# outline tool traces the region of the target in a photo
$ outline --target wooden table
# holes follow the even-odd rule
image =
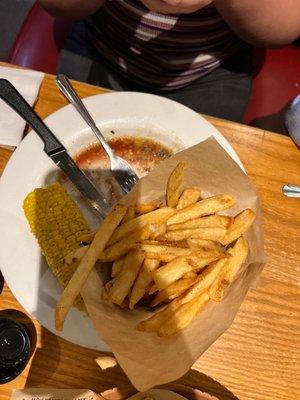
[[[289,138],[254,128],[214,118],[206,118],[215,125],[230,142],[240,157],[260,194],[264,212],[265,234],[265,242],[268,261],[257,288],[250,290],[231,328],[217,340],[205,354],[196,363],[193,370],[180,380],[207,390],[213,394],[219,394],[221,399],[234,399],[233,394],[242,400],[289,400],[299,398],[300,389],[299,360],[297,366],[297,358],[299,346],[299,284],[300,246],[300,200],[285,198],[281,192],[282,185],[288,182],[300,185],[300,152]],[[102,371],[95,361],[100,353],[74,345],[59,338],[42,327],[37,321],[33,321],[37,334],[36,351],[25,371],[13,382],[0,386],[0,400],[9,399],[11,388],[36,387],[79,388],[88,388],[97,392],[117,386],[125,390],[129,384],[126,377],[118,367]],[[43,119],[66,104],[55,85],[52,76],[45,76],[35,109]],[[24,312],[6,285],[0,297],[0,309],[15,309]],[[103,92],[103,89],[76,82],[75,86],[82,98]],[[0,174],[12,153],[8,150],[0,149]]]

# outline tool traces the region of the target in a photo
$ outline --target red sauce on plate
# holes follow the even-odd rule
[[[117,137],[111,139],[108,141],[115,154],[123,158],[131,164],[135,168],[137,173],[141,176],[145,175],[149,171],[160,162],[170,157],[173,153],[172,151],[163,145],[153,140],[147,138],[131,137]],[[100,143],[96,143],[81,151],[76,157],[76,162],[83,168],[87,168],[96,162],[101,161],[106,168],[109,168],[108,159]]]
[[[111,138],[108,142],[115,154],[123,158],[131,164],[137,173],[139,177],[146,175],[150,170],[161,162],[170,157],[174,153],[170,149],[160,143],[148,138],[131,136],[133,137],[119,137]],[[75,157],[76,162],[91,178],[95,183],[101,187],[107,199],[111,203],[115,203],[120,197],[118,186],[112,177],[109,168],[109,160],[100,143],[96,143],[80,151]]]

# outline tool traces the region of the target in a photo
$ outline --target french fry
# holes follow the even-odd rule
[[[173,247],[180,249],[188,249],[189,247],[188,242],[185,240],[181,240],[177,242],[171,242],[165,241],[167,240],[162,241],[155,239],[150,239],[146,240],[145,240],[139,245],[143,248],[147,249],[149,245],[155,246],[157,247],[157,251],[163,251],[169,249],[170,247],[175,248]]]
[[[127,222],[130,221],[135,218],[135,207],[134,205],[130,205],[130,207],[129,205],[126,213],[122,221],[122,225],[123,224]]]
[[[201,228],[210,227],[221,227],[228,228],[231,224],[233,220],[233,218],[228,216],[224,216],[216,214],[206,216],[186,221],[186,222],[170,225],[167,226],[167,231],[172,231],[176,230],[189,229]]]
[[[167,183],[166,196],[166,200],[167,206],[171,207],[175,207],[177,206],[180,195],[180,187],[182,183],[184,172],[185,166],[186,166],[185,162],[180,162],[175,168],[170,175]]]
[[[150,259],[154,259],[158,260],[162,263],[168,263],[172,261],[178,257],[177,255],[170,253],[159,254],[157,253],[150,253],[146,252],[144,256]],[[186,253],[186,254],[190,254],[191,252],[187,250]]]
[[[227,245],[231,243],[239,237],[243,235],[246,231],[252,224],[255,218],[255,213],[250,209],[246,209],[238,214],[237,217],[236,215],[232,224],[229,228],[226,234],[221,241],[222,244]]]
[[[179,210],[184,208],[197,202],[200,198],[201,194],[201,190],[198,188],[194,187],[190,187],[190,188],[185,189],[182,193],[178,201],[178,203],[176,209],[178,209]]]
[[[191,300],[205,292],[207,292],[210,287],[221,272],[224,267],[225,263],[227,262],[228,258],[222,258],[212,263],[198,276],[195,284],[182,296],[181,301],[181,305]]]
[[[68,264],[66,265],[72,265],[70,264],[76,263],[81,260],[86,253],[89,247],[89,245],[83,247],[81,247],[71,252],[64,257],[64,263]]]
[[[68,284],[64,290],[55,310],[55,326],[58,331],[63,330],[64,321],[77,296],[78,296],[86,281],[90,273],[114,231],[119,224],[126,213],[127,207],[122,205],[115,205],[101,224],[94,238],[87,251],[84,255]]]
[[[142,267],[136,280],[129,296],[129,309],[133,309],[136,304],[145,294],[149,286],[153,281],[152,272],[157,269],[160,263],[159,260],[151,259],[145,259],[143,263]]]
[[[188,249],[189,247],[188,243],[186,240],[182,240],[177,242],[169,242],[165,240],[163,241],[157,240],[157,238],[155,239],[147,239],[142,241],[138,246],[143,248],[147,248],[148,245],[157,246],[158,250],[156,251],[161,251],[158,249],[163,249],[161,250],[167,249],[170,247],[174,247],[184,249]]]
[[[128,294],[138,274],[144,259],[144,254],[137,250],[132,250],[127,254],[125,258],[123,267],[120,272],[115,279],[113,286],[110,289],[107,296],[108,300],[115,304],[121,305]]]
[[[146,252],[144,256],[150,259],[156,259],[160,261],[162,263],[168,263],[172,261],[178,257],[177,255],[170,253],[159,254],[157,253],[150,253]],[[186,250],[185,254],[189,254],[191,253],[189,250],[185,249]]]
[[[188,248],[172,247],[167,245],[147,244],[142,243],[135,246],[145,253],[145,257],[148,258],[155,259],[159,260],[163,262],[168,262],[173,259],[181,256],[191,254],[191,250]]]
[[[152,286],[151,285],[148,291],[148,294],[151,295],[158,291],[158,290],[155,283],[153,283]]]
[[[195,278],[197,277],[197,273],[196,273],[192,271],[187,273],[182,277],[187,279],[191,278]]]
[[[151,332],[157,332],[163,322],[172,316],[173,312],[180,306],[181,302],[180,303],[180,298],[178,298],[174,300],[162,310],[157,312],[149,318],[140,322],[137,326],[138,331]]]
[[[221,241],[224,237],[226,233],[226,228],[222,227],[203,227],[205,228],[185,229],[167,232],[164,234],[164,238],[169,241],[181,241],[185,239],[191,238],[198,238],[208,240]]]
[[[197,258],[191,258],[190,260],[190,264],[193,268],[193,271],[198,273],[200,272],[209,264],[220,259],[227,258],[231,257],[230,256],[229,254],[223,252],[219,252],[215,251],[217,252],[211,254],[211,255],[204,256]]]
[[[89,233],[81,236],[80,239],[80,241],[84,243],[89,243],[87,244],[91,243],[95,236],[96,232],[97,231],[93,231]]]
[[[166,223],[164,223],[156,225],[156,228],[152,234],[150,238],[151,239],[155,239],[160,237],[158,236],[164,235],[166,231],[167,227]]]
[[[162,263],[167,263],[172,261],[178,257],[176,254],[172,253],[165,253],[161,254],[157,253],[146,252],[145,255],[146,258],[159,260]],[[185,254],[189,254],[192,252],[187,249],[185,249]]]
[[[202,200],[183,209],[177,210],[175,214],[169,217],[167,221],[167,225],[182,223],[187,221],[193,219],[212,214],[225,210],[231,207],[235,204],[235,200],[232,196],[225,194],[221,194]]]
[[[122,268],[124,263],[124,257],[123,257],[114,261],[112,266],[112,270],[111,274],[112,278],[116,277],[118,275]]]
[[[173,312],[172,316],[165,321],[160,327],[158,331],[158,335],[163,337],[172,335],[183,329],[188,326],[199,312],[209,300],[209,297],[206,291],[188,302],[180,306]]]
[[[184,275],[189,272],[195,271],[199,272],[206,266],[214,261],[219,259],[225,257],[224,253],[209,249],[206,249],[206,251],[202,251],[198,250],[198,252],[185,256],[177,258],[161,267],[154,272],[153,278],[159,291],[160,290],[164,289],[179,279]]]
[[[161,267],[153,274],[153,278],[156,284],[156,287],[161,290],[167,287],[187,273],[193,271],[193,266],[191,266],[189,262],[189,258],[196,256],[189,255],[187,256],[179,257]]]
[[[148,239],[153,231],[153,225],[147,225],[140,229],[137,230],[127,237],[119,241],[108,247],[104,250],[100,256],[100,260],[103,262],[109,262],[114,261],[122,257],[126,254],[132,249],[140,242],[146,239]]]
[[[151,241],[152,243],[148,240],[144,241],[143,244],[151,244],[160,246],[164,246],[182,248],[186,248],[186,249],[190,248],[186,239],[178,241],[169,241],[164,238],[162,234],[161,236],[160,236],[153,240],[153,238]]]
[[[177,297],[179,296],[187,290],[195,281],[197,277],[197,274],[193,272],[190,272],[186,274],[181,278],[161,291],[159,291],[154,299],[151,304],[151,307],[154,307],[161,303],[172,300]]]
[[[213,300],[219,302],[223,299],[226,288],[232,283],[238,271],[244,262],[248,254],[249,249],[247,241],[241,236],[236,242],[234,246],[227,251],[231,256],[226,262],[221,272],[211,286],[209,290],[209,297]]]
[[[141,203],[143,204],[136,204],[135,207],[135,213],[139,214],[143,214],[148,213],[152,211],[153,211],[158,208],[155,204],[151,204],[143,203],[145,204]]]
[[[106,291],[109,291],[110,289],[113,285],[115,281],[115,279],[111,279],[111,280],[107,282],[104,286]]]
[[[143,242],[138,245],[138,247],[140,247],[144,245],[161,245],[161,244],[158,240],[152,239],[149,238],[149,239],[144,240]]]
[[[145,226],[151,224],[159,224],[165,222],[173,213],[174,215],[175,210],[169,207],[164,207],[153,211],[146,214],[143,214],[121,225],[116,229],[111,238],[108,245],[111,245],[122,239],[127,237],[133,233],[137,230],[139,230]]]
[[[128,309],[129,307],[129,302],[128,297],[126,297],[123,302],[118,306],[123,309]]]
[[[187,242],[191,250],[195,250],[200,247],[202,248],[203,247],[209,248],[221,251],[225,251],[225,247],[220,243],[215,241],[202,239],[198,238],[189,238],[188,237]]]

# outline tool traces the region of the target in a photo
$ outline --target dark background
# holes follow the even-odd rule
[[[28,12],[32,6],[35,0],[0,0],[0,61],[6,61],[10,50],[17,36],[19,30]]]

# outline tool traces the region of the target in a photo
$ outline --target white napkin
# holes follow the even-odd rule
[[[31,106],[33,105],[37,97],[42,80],[44,76],[44,73],[34,71],[0,66],[0,78],[4,78],[10,81],[22,95]],[[25,126],[25,121],[0,98],[0,146],[11,147],[18,146],[22,139]]]

